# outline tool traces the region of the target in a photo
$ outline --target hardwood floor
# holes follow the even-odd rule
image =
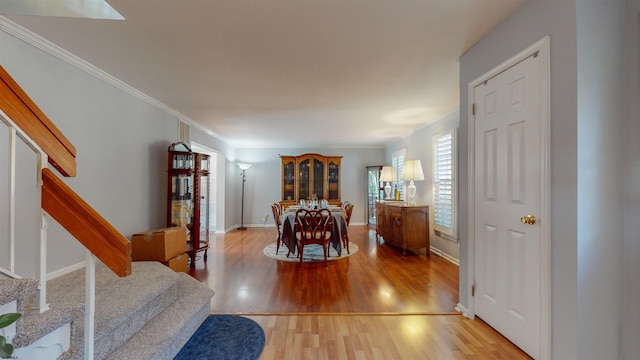
[[[211,313],[240,314],[256,321],[265,329],[266,345],[261,359],[530,359],[524,353],[481,320],[467,320],[455,310],[458,299],[458,267],[433,253],[429,258],[423,252],[409,252],[404,257],[398,249],[383,243],[378,244],[373,227],[351,225],[349,229],[349,239],[359,247],[359,252],[345,259],[330,262],[326,268],[323,263],[305,263],[299,268],[296,262],[275,261],[262,253],[264,247],[275,241],[276,228],[252,228],[212,236],[206,264],[200,257],[190,275],[208,284],[216,293],[211,302]]]

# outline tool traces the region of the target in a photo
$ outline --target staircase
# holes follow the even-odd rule
[[[0,169],[0,173],[8,175],[7,188],[9,196],[0,206],[7,206],[8,220],[0,219],[2,223],[8,224],[8,230],[0,232],[1,253],[0,260],[0,314],[17,312],[23,315],[18,321],[0,332],[15,348],[13,356],[21,360],[76,359],[172,359],[208,316],[213,291],[185,273],[176,273],[157,262],[131,263],[131,243],[55,174],[47,167],[47,163],[64,176],[76,176],[75,148],[0,65],[0,125],[6,125],[8,130],[8,169]],[[47,281],[47,224],[50,219],[55,220],[86,248],[86,267]],[[15,145],[21,142],[35,155],[36,199],[33,214],[36,218],[36,238],[18,238],[16,230],[21,224],[16,206],[25,189],[17,190],[16,154],[24,149]],[[16,252],[17,243],[28,244],[34,249],[32,258]],[[19,274],[17,263],[33,267],[34,275]]]
[[[120,278],[103,265],[97,263],[95,275],[96,281],[95,304],[95,343],[94,359],[172,359],[180,350],[209,314],[210,302],[214,292],[187,274],[174,272],[162,264],[155,262],[133,262],[131,276]],[[37,282],[30,279],[0,279],[0,308],[15,301],[17,312],[25,314],[16,324],[15,335],[11,341],[16,349],[13,355],[20,359],[41,359],[45,358],[84,359],[84,328],[85,270],[81,269],[47,282],[50,310],[40,314],[30,314],[29,307],[33,303]],[[58,332],[70,334],[70,341],[66,346],[57,335],[47,335],[61,328]]]

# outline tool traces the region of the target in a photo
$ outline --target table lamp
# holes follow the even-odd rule
[[[386,185],[384,186],[385,196],[385,200],[389,200],[393,198],[390,195],[391,191],[391,187],[390,182],[394,182],[397,181],[395,169],[391,166],[383,166],[382,171],[381,169],[380,181],[386,182]]]
[[[419,181],[424,180],[424,176],[420,160],[405,160],[402,176],[402,180],[408,180],[411,182],[407,188],[408,202],[409,205],[415,205],[415,201],[416,189],[414,181]]]

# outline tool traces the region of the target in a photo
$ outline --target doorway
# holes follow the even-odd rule
[[[546,37],[468,85],[471,114],[469,113],[469,234],[468,277],[469,307],[467,316],[472,318],[477,315],[534,358],[548,359],[550,355],[550,288],[549,165],[549,38]]]
[[[215,233],[217,221],[216,221],[219,210],[217,207],[218,202],[217,195],[217,173],[218,153],[210,148],[191,142],[191,150],[194,152],[210,155],[209,173],[210,171],[209,180],[209,192],[208,196],[209,202],[209,229],[211,233]]]
[[[377,217],[376,216],[376,202],[384,197],[384,189],[381,183],[380,178],[380,173],[383,166],[367,166],[367,197],[366,201],[367,207],[366,211],[367,223],[369,225],[375,225]]]

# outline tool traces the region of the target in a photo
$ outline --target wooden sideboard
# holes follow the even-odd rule
[[[426,248],[426,255],[430,256],[429,206],[425,205],[407,205],[403,202],[395,202],[377,201],[376,206],[377,217],[376,232],[377,238],[382,237],[388,243],[402,248],[404,256],[406,253],[407,249],[413,249]]]

